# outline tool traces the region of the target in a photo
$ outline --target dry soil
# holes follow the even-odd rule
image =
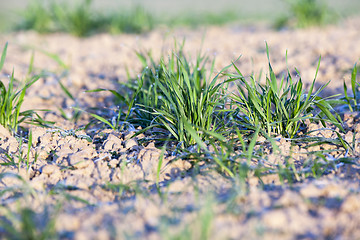
[[[58,128],[49,129],[32,127],[33,139],[29,170],[24,163],[17,166],[0,166],[0,191],[12,188],[12,191],[1,192],[0,220],[17,222],[10,217],[9,212],[19,213],[21,208],[29,208],[36,212],[34,220],[39,228],[45,227],[48,216],[56,220],[55,228],[60,239],[170,239],[178,237],[197,239],[204,237],[213,239],[360,239],[360,217],[359,170],[358,165],[338,165],[318,179],[309,178],[293,184],[281,184],[276,174],[264,177],[264,185],[260,184],[257,178],[250,176],[246,188],[240,183],[217,172],[211,163],[201,163],[195,168],[191,162],[184,160],[176,160],[166,151],[159,178],[159,192],[156,187],[157,169],[161,151],[152,143],[145,146],[138,143],[142,136],[130,139],[136,128],[120,132],[103,128],[75,131],[89,121],[89,116],[84,113],[76,125],[60,116],[60,107],[71,117],[74,105],[86,109],[93,107],[110,109],[115,107],[110,93],[85,93],[86,90],[101,88],[115,89],[119,87],[118,82],[126,82],[126,71],[135,77],[141,72],[141,64],[134,53],[152,51],[155,60],[173,50],[174,38],[179,42],[186,38],[184,51],[194,58],[200,49],[211,58],[216,58],[215,69],[218,71],[242,55],[236,63],[246,77],[252,73],[267,72],[266,41],[270,47],[270,56],[273,68],[277,74],[283,73],[287,67],[296,75],[295,66],[307,86],[313,81],[318,60],[321,55],[321,64],[317,80],[317,87],[332,80],[322,95],[343,94],[343,81],[349,84],[351,69],[360,58],[360,30],[358,26],[359,18],[352,18],[337,25],[321,28],[275,31],[264,25],[245,26],[209,27],[205,29],[159,29],[143,35],[120,35],[114,36],[102,34],[82,39],[63,34],[40,35],[33,32],[23,32],[0,35],[1,46],[9,42],[6,62],[0,77],[5,82],[14,68],[17,79],[23,79],[26,75],[31,55],[35,48],[34,68],[37,73],[45,69],[49,76],[40,79],[28,91],[23,109],[48,109],[52,111],[42,115],[48,120],[55,121]],[[26,159],[27,143],[20,144],[6,129],[0,128],[0,163],[10,162],[7,153],[17,162],[22,150]],[[358,164],[360,120],[357,113],[343,113],[347,133],[342,136],[356,147],[354,152],[347,154]],[[306,161],[309,151],[321,150],[322,148],[303,149],[299,146],[295,151],[299,163]],[[69,68],[67,74],[61,77],[64,68],[42,51],[58,55]],[[278,143],[283,153],[290,152],[290,142],[280,138]],[[62,82],[76,98],[75,102],[66,96],[57,82]],[[346,155],[340,150],[329,155],[329,160]],[[320,133],[329,138],[338,137],[330,131]],[[268,161],[282,161],[283,157],[274,155]],[[0,238],[6,237],[7,231],[0,226]],[[10,173],[20,174],[24,181],[18,179]],[[314,124],[308,127],[313,130],[322,127]],[[288,50],[288,64],[284,57]]]

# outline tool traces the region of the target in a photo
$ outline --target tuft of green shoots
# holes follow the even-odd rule
[[[205,68],[207,59],[199,54],[194,65],[186,58],[181,48],[170,55],[166,62],[163,57],[158,64],[150,55],[137,54],[144,67],[142,74],[137,80],[125,84],[133,93],[124,96],[121,91],[109,90],[119,100],[127,105],[127,114],[119,110],[118,119],[125,115],[125,121],[136,126],[142,126],[143,130],[137,132],[134,136],[145,132],[163,136],[163,140],[176,140],[181,148],[181,153],[178,157],[196,162],[205,161],[216,164],[220,172],[233,178],[238,178],[245,190],[247,178],[252,175],[258,177],[260,181],[263,176],[271,174],[277,174],[282,182],[293,182],[309,176],[319,176],[343,161],[350,161],[347,157],[333,160],[325,154],[321,155],[317,152],[309,152],[316,161],[307,161],[300,167],[295,165],[291,155],[283,155],[273,136],[281,134],[294,144],[307,144],[305,149],[322,144],[330,144],[343,147],[345,152],[349,150],[350,145],[343,140],[338,130],[333,130],[339,138],[334,139],[306,136],[297,136],[301,124],[310,121],[322,122],[325,127],[325,121],[343,130],[338,117],[333,115],[332,106],[342,101],[319,97],[320,92],[329,84],[326,84],[314,91],[316,79],[320,64],[319,60],[315,76],[309,90],[305,91],[301,78],[295,82],[288,69],[286,76],[278,80],[271,65],[268,44],[266,48],[269,65],[269,75],[263,85],[253,77],[245,78],[234,63],[221,71],[212,79],[213,65],[209,75]],[[228,98],[226,84],[237,80],[239,93]],[[232,66],[236,69],[237,74],[225,74],[228,78],[224,81],[219,81],[219,76]],[[282,160],[275,164],[269,162],[265,151],[275,154]],[[116,130],[119,124],[115,124],[98,115],[93,114],[94,117]],[[258,142],[259,136],[264,136],[267,148]],[[162,158],[160,157],[157,174],[157,185],[159,180],[159,174]],[[356,71],[351,78],[356,80]],[[162,153],[168,145],[164,143]],[[98,89],[92,91],[103,91],[106,89]]]
[[[189,132],[189,128],[193,129],[202,140],[207,136],[203,131],[210,131],[219,132],[224,131],[224,119],[220,113],[225,111],[224,107],[226,100],[225,87],[226,81],[218,83],[219,77],[230,65],[221,70],[212,80],[214,61],[209,74],[206,70],[205,66],[208,62],[208,58],[199,54],[194,65],[189,62],[185,56],[181,47],[179,51],[173,52],[166,63],[164,57],[157,64],[149,54],[149,59],[151,66],[147,66],[148,58],[141,54],[137,54],[145,67],[142,74],[136,82],[126,84],[133,92],[132,96],[130,95],[124,97],[122,93],[114,90],[108,90],[116,97],[127,105],[128,109],[125,120],[136,126],[141,126],[145,128],[137,133],[138,134],[152,129],[155,134],[164,134],[164,130],[169,132],[173,140],[178,142],[184,147],[188,147],[196,143],[195,139]],[[114,128],[115,126],[107,120],[100,116],[92,114],[93,117]],[[103,91],[107,89],[96,89],[91,92]],[[156,133],[157,129],[164,129]],[[118,116],[122,115],[120,110]]]
[[[320,26],[337,21],[338,17],[334,11],[328,7],[324,1],[318,0],[285,0],[285,2],[289,8],[289,12],[288,16],[284,16],[278,19],[274,26],[278,29],[288,25],[300,28],[305,28],[313,26]]]
[[[153,16],[149,13],[141,6],[136,6],[122,13],[117,12],[107,17],[109,19],[107,20],[109,27],[109,32],[113,34],[126,33],[137,33],[148,32],[154,28],[155,20]]]
[[[254,129],[259,127],[270,136],[274,134],[280,134],[285,137],[294,138],[298,132],[300,125],[305,119],[318,120],[325,124],[323,117],[327,117],[326,121],[330,122],[342,130],[339,120],[332,114],[333,108],[327,100],[319,96],[320,92],[328,85],[328,83],[319,88],[314,94],[313,92],[316,78],[320,64],[320,58],[314,79],[307,94],[305,93],[301,77],[295,84],[289,70],[285,79],[283,76],[279,82],[270,64],[269,49],[266,43],[267,54],[269,63],[269,76],[266,77],[266,84],[263,85],[252,76],[248,79],[244,77],[238,68],[233,64],[237,74],[232,76],[234,79],[238,79],[238,94],[231,96],[240,111],[239,120],[239,124]],[[316,114],[315,108],[320,109],[320,113]]]
[[[140,78],[140,86],[145,86],[146,81],[150,81],[149,89],[145,89],[144,93],[140,90],[140,99],[145,100],[144,102],[135,102],[135,108],[138,107],[138,111],[143,111],[152,115],[150,124],[148,128],[162,128],[168,131],[176,141],[177,141],[186,148],[196,143],[195,138],[188,132],[191,127],[196,133],[203,141],[205,137],[203,130],[208,131],[219,132],[223,130],[222,118],[215,114],[223,108],[223,103],[225,96],[222,92],[224,88],[226,81],[218,83],[219,77],[227,68],[222,69],[212,80],[211,78],[214,66],[214,61],[208,76],[205,67],[208,59],[198,54],[195,65],[193,65],[187,60],[182,51],[177,54],[173,53],[166,64],[165,59],[161,59],[159,66],[153,70],[149,75],[151,79],[147,79],[147,73]],[[156,98],[151,105],[147,105],[150,101],[145,95],[145,90],[150,90],[154,93]],[[144,119],[147,122],[151,119]]]
[[[80,37],[84,37],[94,33],[104,32],[108,32],[112,34],[129,33],[133,33],[137,34],[150,31],[156,26],[163,24],[171,26],[183,26],[198,27],[202,25],[223,25],[227,23],[236,21],[239,17],[235,11],[231,10],[227,10],[220,13],[205,12],[200,14],[188,13],[182,13],[178,16],[169,18],[161,17],[157,17],[138,4],[131,8],[121,8],[118,10],[107,12],[98,11],[92,7],[92,0],[72,1],[68,0],[60,1],[30,0],[27,9],[20,14],[22,18],[18,24],[13,28],[16,30],[34,30],[40,33],[46,33],[59,31],[66,32]]]
[[[140,5],[130,9],[122,9],[109,14],[105,14],[99,11],[96,11],[92,6],[92,0],[74,1],[54,1],[48,2],[41,0],[31,0],[28,7],[21,15],[24,18],[15,26],[15,30],[34,30],[40,33],[46,33],[58,31],[66,32],[79,37],[84,37],[91,34],[105,31],[113,34],[124,33],[139,33],[146,32],[154,28],[155,21],[154,17],[143,8]]]
[[[62,31],[68,32],[76,36],[82,37],[87,35],[93,30],[97,30],[99,22],[96,18],[95,14],[91,8],[92,0],[85,0],[74,6],[70,5],[65,2],[61,4],[56,3],[52,3],[51,8],[53,15],[54,20]]]
[[[14,83],[15,80],[13,71],[10,77],[7,89],[2,81],[0,81],[0,124],[11,131],[11,132],[16,133],[20,124],[26,120],[32,120],[34,115],[37,116],[36,119],[40,124],[45,123],[34,110],[29,110],[21,112],[21,108],[27,89],[38,80],[41,76],[35,76],[28,79],[25,82],[19,89],[15,88]],[[7,48],[8,44],[6,43],[4,48],[2,52],[0,63],[0,72],[2,69],[6,56]],[[32,62],[30,65],[30,70],[32,67]]]
[[[40,1],[41,0],[34,0],[29,3],[29,4],[26,9],[26,11],[23,11],[21,15],[22,17],[21,21],[15,26],[15,30],[34,30],[40,33],[47,33],[52,31],[53,26],[52,19],[52,15]]]

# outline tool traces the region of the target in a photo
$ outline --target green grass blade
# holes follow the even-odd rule
[[[27,75],[29,76],[33,71],[34,57],[35,54],[33,50],[32,53],[30,61],[28,70]]]
[[[353,108],[352,108],[350,99],[347,93],[347,86],[345,82],[345,80],[343,84],[344,88],[343,86],[344,90],[344,95],[346,102],[346,103],[349,107],[350,111],[353,112]],[[355,100],[355,97],[354,98]]]
[[[258,127],[254,134],[253,133],[252,138],[248,147],[247,154],[248,158],[247,159],[249,165],[251,163],[252,155],[253,157],[254,148],[256,144],[259,132],[260,132],[260,127]]]
[[[355,65],[352,72],[351,77],[351,83],[354,99],[355,107],[357,104],[357,100],[358,96],[357,95],[358,91],[356,91],[357,86],[356,85],[357,69],[356,63]]]
[[[71,100],[75,101],[75,99],[68,89],[69,88],[66,88],[60,80],[58,82],[61,88],[64,92]]]
[[[109,122],[109,121],[102,117],[96,114],[91,113],[87,112],[88,114],[101,122],[105,123],[106,124],[112,128],[113,130],[117,130],[114,128],[117,126],[115,126]],[[75,107],[73,109],[84,112],[86,112],[85,110]]]
[[[3,49],[0,61],[0,72],[2,69],[6,58],[8,43],[6,43]]]
[[[322,100],[314,104],[326,115],[326,116],[330,121],[333,124],[337,127],[342,131],[345,132],[345,131],[341,125],[338,121],[330,111],[329,109],[329,105],[324,101],[326,100]]]

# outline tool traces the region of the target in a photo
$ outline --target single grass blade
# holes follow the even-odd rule
[[[75,101],[75,99],[68,89],[69,88],[66,88],[60,80],[58,82],[61,88],[64,92],[71,100]]]
[[[247,153],[248,157],[247,160],[249,165],[250,165],[254,150],[254,148],[256,144],[259,132],[260,132],[260,127],[258,127],[254,134],[253,133],[252,138],[248,147]]]
[[[115,126],[109,122],[109,121],[102,117],[96,114],[90,113],[84,110],[77,107],[73,107],[73,109],[83,112],[89,113],[88,114],[101,122],[105,123],[106,124],[112,128],[114,131],[115,129],[115,127],[117,126]]]
[[[6,58],[8,43],[6,43],[3,49],[0,61],[0,72],[2,69]]]
[[[354,99],[355,108],[357,105],[357,98],[358,100],[357,92],[358,94],[356,83],[357,72],[357,68],[356,63],[355,65],[352,72],[351,77],[351,82],[352,88]]]

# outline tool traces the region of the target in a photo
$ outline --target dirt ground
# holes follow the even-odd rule
[[[156,174],[161,151],[153,143],[143,146],[138,141],[141,137],[130,139],[132,129],[122,132],[116,132],[105,128],[75,131],[90,120],[85,113],[77,124],[62,118],[58,108],[63,108],[70,118],[75,105],[81,108],[113,108],[114,104],[109,93],[85,93],[86,90],[101,88],[116,89],[119,83],[127,80],[127,70],[131,76],[139,75],[142,66],[135,53],[151,51],[155,59],[167,54],[174,48],[174,38],[179,42],[186,38],[184,51],[194,58],[199,50],[217,60],[214,68],[218,71],[238,58],[237,65],[245,76],[262,71],[267,74],[266,40],[270,48],[270,58],[275,72],[280,74],[286,70],[286,49],[288,53],[288,66],[291,72],[298,69],[305,84],[309,85],[314,77],[318,60],[321,55],[321,64],[317,80],[317,87],[332,80],[323,95],[343,94],[343,81],[349,84],[352,66],[360,59],[360,30],[358,26],[359,18],[352,18],[332,27],[276,31],[264,25],[246,26],[211,27],[196,30],[182,29],[171,30],[161,29],[142,35],[98,35],[82,39],[63,34],[42,35],[32,32],[24,32],[0,35],[1,46],[9,42],[8,52],[5,65],[0,77],[5,81],[14,68],[17,79],[25,78],[33,49],[35,48],[34,66],[36,73],[46,69],[48,75],[29,88],[23,109],[50,109],[45,115],[46,120],[55,121],[63,130],[48,129],[32,127],[33,137],[31,160],[37,153],[38,157],[28,172],[25,166],[0,166],[1,177],[0,182],[0,191],[13,187],[13,191],[3,191],[1,196],[0,220],[10,222],[9,211],[19,213],[22,208],[28,207],[36,213],[35,221],[40,230],[45,227],[48,218],[52,217],[56,220],[55,227],[59,239],[360,239],[360,171],[358,165],[340,165],[318,179],[310,178],[291,184],[281,184],[277,176],[271,175],[263,179],[265,185],[261,186],[257,178],[249,176],[248,189],[239,182],[217,172],[211,164],[203,163],[196,167],[186,160],[173,161],[175,157],[168,152],[161,166],[160,189],[156,188]],[[349,134],[343,134],[344,138],[356,147],[352,156],[358,164],[360,120],[356,113],[345,114],[345,123]],[[9,161],[5,154],[18,155],[21,148],[26,149],[26,143],[21,146],[5,129],[0,128],[0,162],[5,163]],[[69,68],[67,75],[61,76],[64,68],[42,51],[57,54]],[[67,98],[57,81],[66,85],[77,101]],[[284,152],[289,151],[290,143],[285,138],[278,142]],[[298,148],[297,153],[300,160],[306,159],[307,153]],[[0,238],[7,237],[5,228],[0,226]],[[9,173],[19,174],[24,178],[23,182]],[[347,155],[342,152],[338,152],[333,158]],[[314,124],[312,128],[322,128]]]

